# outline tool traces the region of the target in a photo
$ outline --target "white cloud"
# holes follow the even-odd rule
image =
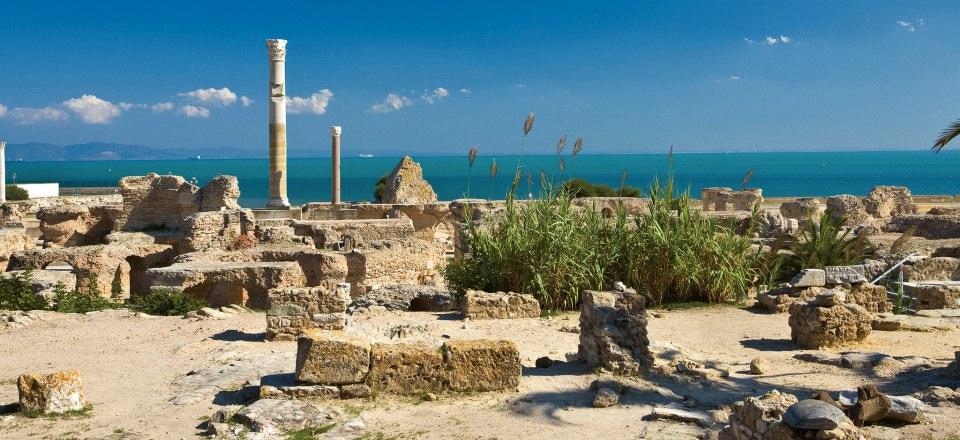
[[[116,105],[120,108],[125,111],[129,110],[134,107],[138,107],[140,106],[130,103],[124,102],[120,102]]]
[[[82,95],[81,97],[68,100],[62,103],[66,108],[77,115],[82,121],[88,124],[108,124],[122,113],[122,109],[108,101],[99,98],[93,95]]]
[[[384,98],[382,102],[373,105],[368,111],[372,113],[387,113],[400,110],[400,109],[414,105],[413,100],[405,96],[401,96],[394,93],[390,93]]]
[[[916,28],[913,23],[907,21],[899,20],[895,23],[901,28],[909,32],[915,32]],[[919,19],[917,22],[918,25],[923,26],[923,19]]]
[[[779,37],[775,36],[765,36],[761,41],[754,40],[748,37],[744,37],[743,40],[747,43],[751,45],[764,45],[771,46],[779,44],[790,45],[794,40],[792,37],[781,34]]]
[[[300,97],[288,97],[286,106],[289,113],[294,114],[315,114],[320,115],[325,114],[329,102],[333,96],[333,92],[328,89],[322,89],[306,98]]]
[[[470,94],[473,92],[469,89],[465,88],[462,88],[458,91],[462,94]]]
[[[517,85],[516,83],[516,88],[524,88],[528,87],[526,85],[522,83],[518,83]]]
[[[741,79],[741,77],[737,75],[733,75],[729,76],[729,79],[733,81],[737,81]]]
[[[177,96],[183,97],[195,103],[203,104],[228,106],[234,104],[238,99],[237,95],[228,88],[225,87],[220,89],[211,88],[203,89],[199,89],[189,92],[179,93]]]
[[[61,121],[69,119],[68,114],[62,110],[51,107],[45,107],[41,108],[15,108],[7,113],[18,125],[30,125],[41,122],[50,121]]]
[[[210,114],[210,110],[204,107],[190,105],[186,105],[181,107],[179,111],[187,117],[190,118],[207,118]]]
[[[247,107],[251,105],[254,101],[250,98],[246,96],[240,96],[240,101],[243,106],[243,107]]]
[[[0,104],[0,118],[4,117],[7,113],[7,107],[3,106],[5,105]]]
[[[150,106],[151,110],[155,112],[164,112],[171,111],[175,108],[175,104],[171,102],[160,102],[162,103],[157,103]]]
[[[440,100],[450,95],[450,92],[446,89],[442,87],[438,87],[428,94],[424,94],[421,98],[430,104],[432,104],[436,101]]]

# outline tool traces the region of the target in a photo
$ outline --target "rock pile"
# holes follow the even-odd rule
[[[844,440],[859,440],[865,438],[840,408],[823,401],[810,399],[800,401],[793,395],[774,390],[760,397],[750,397],[733,405],[728,425],[719,434],[720,440],[798,440],[810,438]]]
[[[539,302],[530,294],[507,293],[501,292],[491,293],[474,290],[469,290],[463,298],[463,317],[471,319],[503,319],[536,318],[540,316],[541,311]]]
[[[647,336],[645,298],[634,291],[611,291],[607,292],[584,290],[581,294],[580,336],[578,352],[580,358],[592,366],[597,366],[621,374],[635,374],[652,366],[653,359],[649,349],[649,341]]]
[[[829,288],[845,293],[843,302],[860,305],[870,313],[881,313],[893,311],[893,306],[888,297],[886,289],[882,286],[875,285],[867,282],[865,274],[869,269],[864,265],[855,266],[830,266],[825,269],[805,269],[800,272],[789,282],[768,291],[761,293],[757,296],[757,305],[770,312],[779,313],[787,311],[792,304],[809,301]]]
[[[409,156],[405,156],[387,177],[382,202],[393,204],[422,204],[433,203],[437,202],[437,196],[431,186],[424,178],[421,166]]]

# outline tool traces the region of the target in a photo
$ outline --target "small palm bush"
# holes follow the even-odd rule
[[[809,219],[801,233],[792,244],[791,249],[793,255],[789,259],[788,264],[792,269],[815,268],[822,268],[828,266],[857,264],[861,262],[870,251],[870,246],[864,235],[854,235],[850,229],[843,227],[844,220],[835,218],[824,212],[819,219]]]

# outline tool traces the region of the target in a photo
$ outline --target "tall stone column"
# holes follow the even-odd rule
[[[285,58],[287,41],[282,39],[270,39],[266,41],[270,66],[269,79],[269,182],[267,208],[285,208],[290,206],[287,195],[286,130]]]
[[[332,196],[331,203],[337,206],[341,201],[340,178],[340,162],[341,132],[342,130],[340,126],[331,126],[332,144],[332,150],[331,154],[332,160],[332,187],[331,192]]]
[[[5,158],[5,148],[6,142],[0,140],[0,203],[6,203],[6,191]]]

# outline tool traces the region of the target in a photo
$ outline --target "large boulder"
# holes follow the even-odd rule
[[[81,411],[85,409],[86,405],[83,386],[78,372],[74,370],[54,372],[48,375],[28,374],[21,375],[17,382],[19,397],[20,410],[27,413],[46,414],[61,414],[74,411]]]
[[[387,177],[382,203],[397,204],[422,204],[433,203],[437,201],[437,196],[430,184],[424,179],[421,166],[409,156],[405,156]]]

